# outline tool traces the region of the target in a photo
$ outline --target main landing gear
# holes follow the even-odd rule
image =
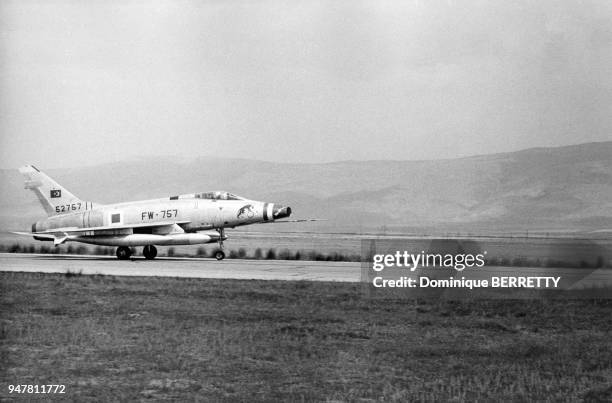
[[[219,249],[214,252],[214,257],[218,260],[223,260],[225,257],[225,253],[223,250],[224,246],[223,244],[223,240],[225,237],[223,228],[219,228],[218,230],[219,234],[219,242],[218,240],[219,245]]]
[[[145,245],[143,249],[143,254],[146,259],[150,260],[154,259],[157,255],[157,250],[155,246],[153,245]]]
[[[116,253],[117,258],[121,260],[126,260],[130,258],[132,253],[130,248],[125,246],[121,246],[117,248]]]
[[[116,251],[116,255],[118,259],[123,260],[127,260],[131,257],[132,253],[131,247],[123,246],[119,246]],[[154,259],[157,255],[157,248],[153,245],[146,245],[143,249],[143,254],[146,260],[150,260]]]

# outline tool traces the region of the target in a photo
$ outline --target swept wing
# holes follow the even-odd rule
[[[43,240],[53,240],[55,245],[61,244],[68,240],[77,236],[85,236],[107,235],[113,233],[140,228],[150,228],[156,230],[155,233],[160,235],[174,233],[181,233],[185,231],[177,224],[186,224],[190,221],[169,221],[167,222],[146,223],[138,224],[89,227],[85,228],[69,227],[59,228],[37,232],[12,232],[19,235],[32,236],[36,239]]]

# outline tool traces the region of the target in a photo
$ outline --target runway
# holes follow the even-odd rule
[[[33,254],[0,253],[0,271],[56,273],[77,272],[90,275],[98,274],[122,276],[146,276],[200,278],[235,279],[329,281],[342,282],[360,282],[360,262],[301,261],[269,260],[227,260],[219,261],[208,258],[158,258],[153,261],[138,257],[125,261],[119,260],[113,256]]]
[[[261,280],[355,282],[365,281],[369,283],[376,277],[384,273],[383,277],[389,279],[397,279],[410,273],[397,269],[387,269],[381,273],[370,271],[363,279],[360,262],[348,262],[277,260],[228,259],[220,261],[210,258],[199,258],[161,257],[154,260],[147,260],[141,257],[135,257],[129,260],[118,260],[115,256],[38,254],[0,253],[0,271],[15,272],[65,273],[70,272],[92,275],[96,274],[122,276],[167,277]],[[470,272],[468,277],[474,279],[484,279],[493,275],[498,276],[562,276],[563,288],[590,287],[612,287],[612,270],[608,269],[581,270],[561,268],[503,267],[490,266]],[[453,275],[458,278],[462,274],[450,271],[445,276]],[[413,274],[428,274],[424,271],[419,270]]]

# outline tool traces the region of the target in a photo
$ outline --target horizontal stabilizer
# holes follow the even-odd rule
[[[57,246],[64,243],[71,238],[67,233],[59,231],[60,232],[56,231],[52,233],[37,234],[39,233],[15,232],[11,232],[18,235],[27,236],[33,236],[35,240],[40,240],[53,241],[55,246]]]
[[[57,246],[64,243],[68,238],[68,234],[64,233],[60,234],[56,234],[54,238],[54,246]]]
[[[37,237],[37,236],[42,239],[47,239],[52,240],[54,239],[54,235],[52,234],[45,234],[37,235],[36,233],[24,232],[16,232],[15,231],[11,232],[11,233],[24,236],[32,236]]]

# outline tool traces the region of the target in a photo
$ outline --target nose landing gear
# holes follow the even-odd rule
[[[214,257],[218,260],[223,260],[225,257],[225,253],[223,250],[224,247],[223,242],[224,238],[225,240],[224,228],[220,228],[217,230],[219,233],[219,241],[218,241],[220,249],[214,252]]]

